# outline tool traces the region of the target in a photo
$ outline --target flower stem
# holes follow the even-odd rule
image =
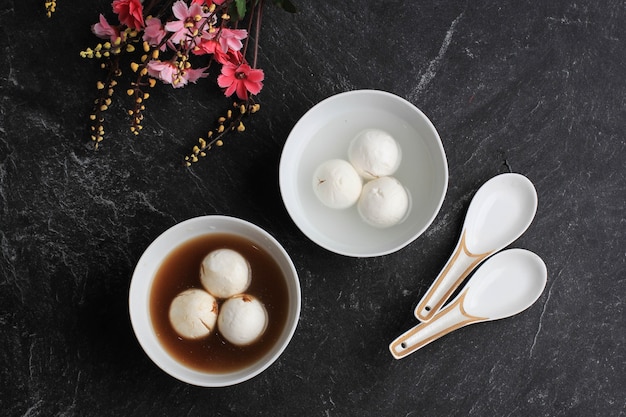
[[[254,46],[252,66],[253,69],[257,68],[259,41],[260,30],[262,17],[263,4],[263,0],[260,0],[254,4],[253,9],[250,13],[250,16],[247,29],[248,35],[246,39],[242,54],[245,58],[247,51],[251,33],[253,22],[255,26],[255,33]]]
[[[254,48],[254,52],[253,59],[252,68],[256,68],[257,66],[258,51],[259,43],[260,30],[262,17],[263,4],[263,0],[259,0],[257,7],[257,14],[255,31]]]

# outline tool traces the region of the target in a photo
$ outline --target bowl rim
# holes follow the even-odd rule
[[[298,274],[291,258],[285,249],[269,232],[250,222],[233,216],[217,215],[204,215],[178,222],[161,233],[146,248],[137,262],[130,283],[128,297],[129,316],[134,335],[145,353],[161,370],[180,381],[193,385],[204,387],[218,387],[231,386],[251,379],[266,370],[280,357],[291,341],[298,325],[301,312],[301,286]],[[170,356],[158,340],[151,323],[149,308],[149,296],[156,271],[162,264],[163,257],[148,268],[154,272],[148,275],[143,269],[155,250],[163,251],[162,246],[167,246],[166,255],[182,244],[196,237],[209,233],[228,233],[242,236],[260,245],[258,240],[248,235],[231,230],[224,230],[224,225],[246,229],[262,238],[265,242],[264,249],[276,256],[277,252],[282,259],[276,261],[285,271],[288,289],[291,296],[288,318],[280,338],[272,349],[257,362],[240,370],[213,374],[195,370],[182,364]],[[175,233],[184,233],[184,230],[194,230],[201,223],[212,230],[189,233],[186,237],[167,242]],[[270,252],[268,244],[273,248]]]
[[[284,205],[289,215],[300,231],[309,239],[321,247],[334,253],[345,256],[361,258],[382,256],[399,251],[414,241],[426,231],[431,225],[440,211],[446,196],[449,183],[449,169],[446,155],[440,135],[431,120],[416,106],[404,98],[390,92],[374,89],[358,89],[335,94],[325,98],[306,111],[298,120],[291,130],[284,144],[279,163],[279,185],[281,197]],[[409,238],[395,245],[382,250],[365,251],[351,250],[343,250],[317,238],[308,231],[299,220],[300,216],[288,199],[286,194],[292,173],[287,172],[287,156],[296,146],[295,134],[306,124],[308,118],[312,117],[321,108],[334,101],[338,101],[350,96],[360,96],[378,96],[396,101],[413,111],[424,125],[433,135],[436,140],[435,144],[441,158],[443,176],[442,187],[433,211],[429,216],[427,221],[418,231]]]

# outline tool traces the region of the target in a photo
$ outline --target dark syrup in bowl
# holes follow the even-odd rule
[[[286,324],[289,308],[289,297],[288,288],[284,274],[275,259],[266,251],[245,237],[224,233],[212,233],[194,238],[178,246],[166,257],[157,271],[150,293],[149,307],[152,325],[160,343],[174,359],[188,367],[201,372],[224,373],[237,371],[253,364],[269,352],[280,338]],[[268,326],[260,338],[248,346],[236,346],[223,339],[216,328],[208,337],[195,340],[184,339],[175,332],[169,321],[169,308],[172,301],[180,292],[190,288],[204,289],[200,282],[200,266],[203,259],[209,252],[222,248],[228,248],[238,252],[247,259],[250,264],[252,277],[250,286],[245,292],[257,298],[264,304],[268,314]],[[220,307],[224,300],[218,300]]]

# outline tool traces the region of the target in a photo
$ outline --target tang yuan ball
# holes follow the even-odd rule
[[[189,289],[182,292],[176,296],[170,305],[169,314],[169,318],[170,322],[177,334],[186,339],[198,339],[209,335],[215,328],[216,322],[218,315],[218,304],[215,298],[210,294],[200,289]]]
[[[364,221],[374,227],[383,228],[389,227],[400,223],[405,217],[409,208],[410,201],[408,193],[405,187],[394,177],[384,176],[368,182],[363,188],[362,194],[358,202],[357,208],[360,215]]]
[[[348,153],[348,159],[362,177],[369,180],[384,176],[389,176],[394,174],[400,164],[401,158],[401,150],[395,139],[388,133],[382,130],[376,129],[367,129],[362,131],[354,137],[349,146]]]
[[[200,279],[203,286],[209,293],[218,298],[227,298],[237,294],[243,293],[249,287],[251,280],[251,271],[248,261],[240,254],[236,251],[224,248],[212,251],[202,260],[200,271]]]
[[[342,209],[350,207],[356,203],[360,195],[362,188],[362,180],[353,166],[347,161],[340,159],[333,159],[325,162],[318,166],[313,175],[313,187],[315,194],[322,203],[328,207],[336,209]]]
[[[267,312],[263,304],[256,298],[250,295],[244,294],[240,294],[225,301],[222,305],[218,319],[218,329],[222,336],[230,343],[241,346],[247,345],[255,341],[262,335],[266,328],[268,323],[268,317]]]

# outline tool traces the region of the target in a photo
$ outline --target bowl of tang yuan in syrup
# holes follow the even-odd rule
[[[301,297],[299,279],[291,259],[280,243],[264,230],[249,222],[232,217],[215,215],[194,218],[175,225],[159,236],[146,250],[138,262],[132,278],[129,294],[129,308],[132,327],[139,342],[146,353],[162,370],[181,381],[198,386],[213,387],[233,385],[247,380],[261,373],[277,360],[289,343],[296,329],[301,307]]]

